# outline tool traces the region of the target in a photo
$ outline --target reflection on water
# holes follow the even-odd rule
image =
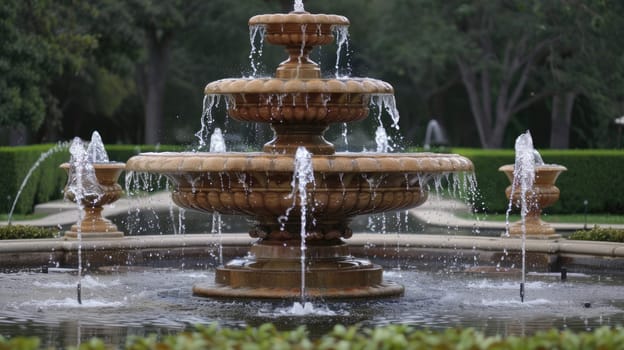
[[[313,301],[311,305],[294,305],[292,301],[224,301],[194,297],[191,293],[192,283],[214,280],[213,270],[185,270],[166,268],[135,268],[124,272],[90,273],[82,280],[82,306],[75,301],[76,276],[69,272],[0,274],[0,334],[7,336],[22,335],[39,335],[46,345],[61,346],[74,345],[93,336],[102,337],[109,344],[124,344],[127,336],[153,333],[164,335],[190,328],[195,324],[219,323],[233,328],[270,322],[282,329],[291,329],[304,324],[316,335],[322,334],[338,323],[350,325],[358,323],[367,326],[400,323],[433,329],[452,327],[472,327],[490,334],[528,334],[550,327],[584,330],[604,325],[624,325],[624,296],[621,292],[623,277],[607,276],[572,275],[566,282],[559,281],[557,275],[537,274],[528,276],[525,304],[519,301],[517,280],[482,274],[468,274],[446,270],[403,270],[386,273],[385,279],[406,285],[406,295],[396,299],[344,301]]]

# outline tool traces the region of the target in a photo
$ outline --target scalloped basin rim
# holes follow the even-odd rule
[[[395,93],[392,85],[384,81],[370,78],[356,78],[338,79],[334,78],[296,79],[262,78],[226,78],[208,83],[204,90],[204,94],[249,94],[253,93],[272,94],[295,93],[295,94],[314,93],[343,93],[388,95]]]
[[[536,171],[540,172],[547,171],[567,171],[567,168],[564,166],[556,164],[545,164],[541,165],[536,165],[535,167]],[[514,164],[507,164],[502,166],[497,170],[504,172],[510,171],[513,172],[514,170]]]
[[[162,152],[160,153],[142,153],[129,159],[126,165],[126,170],[130,171],[163,173],[249,171],[288,172],[294,171],[294,154],[276,154],[257,152],[233,152],[219,153],[197,152]],[[335,173],[410,173],[427,172],[432,173],[473,171],[473,164],[468,158],[454,154],[420,153],[359,153],[341,152],[333,155],[313,155],[312,160],[312,167],[316,172]]]
[[[249,25],[278,24],[294,23],[297,24],[325,24],[346,26],[350,24],[348,18],[340,15],[330,14],[313,14],[306,12],[292,12],[287,14],[283,13],[266,14],[262,14],[254,16],[249,19]]]

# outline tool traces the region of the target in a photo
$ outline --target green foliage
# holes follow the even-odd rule
[[[337,324],[333,330],[317,339],[311,339],[303,327],[290,331],[279,331],[271,324],[264,324],[256,328],[250,327],[243,329],[220,328],[215,325],[199,326],[193,331],[169,336],[159,339],[154,335],[146,337],[131,337],[124,347],[129,350],[218,349],[242,349],[251,350],[274,349],[363,350],[387,350],[402,349],[427,350],[431,349],[512,350],[557,349],[563,350],[590,349],[624,349],[624,327],[602,327],[590,332],[575,333],[568,330],[562,331],[554,329],[539,332],[531,336],[486,336],[482,333],[473,329],[456,329],[452,328],[442,331],[417,330],[406,325],[390,325],[373,328],[347,327]],[[0,350],[7,349],[31,350],[39,347],[39,339],[34,337],[26,338],[22,337],[7,339],[0,336]],[[108,348],[100,339],[91,339],[77,347],[81,350],[103,350]]]
[[[40,339],[36,337],[24,337],[10,338],[6,338],[0,335],[0,350],[35,350],[40,349]]]
[[[568,239],[575,240],[601,241],[610,242],[617,242],[624,243],[624,229],[605,228],[601,228],[596,226],[589,230],[580,230],[576,231],[569,236]]]
[[[47,0],[38,1],[26,0],[5,0],[0,5],[0,35],[2,46],[0,53],[0,126],[22,125],[35,130],[41,126],[45,116],[49,116],[56,107],[57,101],[49,87],[53,80],[67,71],[74,73],[84,65],[86,52],[93,49],[96,45],[95,37],[91,34],[82,32],[77,22],[86,7],[76,3],[58,2]]]
[[[23,239],[46,238],[52,238],[57,236],[58,232],[57,230],[49,228],[44,228],[35,226],[19,225],[13,225],[9,226],[0,226],[0,240],[11,239]]]
[[[550,213],[584,213],[584,201],[588,200],[588,212],[620,214],[624,212],[624,199],[621,195],[624,191],[624,182],[619,180],[624,169],[624,152],[613,150],[545,150],[540,152],[545,163],[564,165],[568,170],[559,176],[556,185],[560,190],[560,200],[553,206],[545,210]],[[499,167],[506,164],[513,164],[515,158],[513,150],[495,150],[461,149],[457,148],[451,151],[467,157],[473,162],[479,187],[480,196],[475,209],[479,211],[483,210],[493,213],[504,213],[508,204],[504,191],[510,184],[505,175],[498,171]]]
[[[52,153],[33,171],[20,196],[15,208],[15,213],[30,213],[36,203],[47,201],[60,198],[66,177],[63,170],[58,168],[60,164],[70,159],[66,148],[47,144],[49,145],[37,145],[21,147],[0,147],[0,162],[3,168],[3,175],[0,179],[0,201],[0,210],[5,213],[9,212],[22,183],[30,170],[45,152],[55,149],[59,150]]]

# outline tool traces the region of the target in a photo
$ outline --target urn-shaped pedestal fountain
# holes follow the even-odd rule
[[[79,237],[83,239],[96,238],[117,238],[125,236],[112,222],[102,216],[103,206],[117,201],[124,192],[118,182],[119,177],[125,168],[125,164],[121,162],[110,162],[98,133],[94,132],[88,149],[79,138],[74,139],[70,148],[71,158],[70,162],[61,164],[61,168],[67,172],[68,181],[64,191],[64,199],[77,203],[81,211],[80,218],[76,224],[72,225],[69,231],[65,232],[64,238],[74,239]]]
[[[247,215],[256,222],[249,235],[258,238],[246,257],[234,260],[217,268],[215,283],[197,283],[192,290],[196,295],[212,297],[299,298],[305,288],[305,296],[328,298],[394,296],[402,294],[403,286],[383,281],[381,267],[366,260],[352,257],[343,239],[351,237],[350,221],[355,216],[412,208],[423,203],[427,197],[426,183],[433,175],[472,171],[472,162],[453,154],[407,153],[340,153],[322,136],[330,124],[356,121],[368,117],[371,102],[386,103],[386,108],[395,111],[392,85],[382,81],[366,78],[322,78],[320,67],[309,59],[308,54],[314,46],[328,44],[334,40],[333,29],[349,25],[348,19],[342,16],[294,12],[287,14],[271,14],[251,17],[249,26],[262,28],[269,43],[285,46],[289,56],[278,68],[274,78],[225,79],[209,83],[204,90],[208,97],[223,96],[228,102],[227,116],[241,121],[270,123],[276,137],[264,146],[263,151],[246,153],[224,152],[148,153],[133,157],[127,163],[127,170],[163,174],[173,183],[173,202],[183,207],[211,213]],[[313,178],[305,187],[306,196],[301,196],[293,178],[297,160],[294,154],[303,146],[311,155],[307,161]]]
[[[525,200],[527,204],[527,211],[524,220],[524,228],[521,220],[514,223],[509,226],[509,237],[521,237],[524,231],[527,238],[549,239],[561,237],[555,231],[554,227],[540,219],[542,210],[547,207],[551,206],[558,201],[560,194],[560,189],[554,185],[558,177],[562,172],[568,170],[564,166],[552,164],[541,164],[534,167],[535,176],[533,185],[525,194]],[[505,193],[507,198],[511,200],[512,204],[519,209],[521,205],[522,195],[520,186],[513,186],[515,168],[513,164],[508,164],[499,168],[499,171],[503,172],[512,184],[506,188]]]
[[[118,200],[123,193],[121,186],[117,182],[121,173],[125,170],[125,163],[114,162],[116,163],[106,163],[94,164],[95,175],[102,192],[101,195],[90,194],[80,199],[80,205],[83,211],[82,219],[77,223],[71,226],[70,230],[65,233],[64,237],[69,238],[77,238],[80,231],[83,239],[94,238],[116,238],[125,236],[112,222],[102,216],[103,205],[111,204]],[[76,198],[73,192],[67,191],[66,187],[65,194],[65,199],[75,202]],[[65,163],[60,166],[67,171],[70,177],[70,163]]]

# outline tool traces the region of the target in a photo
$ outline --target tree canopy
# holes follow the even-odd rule
[[[427,122],[435,118],[446,128],[452,146],[510,147],[518,133],[531,128],[539,147],[617,147],[613,119],[624,114],[624,49],[620,37],[624,30],[624,4],[617,0],[447,0],[343,0],[306,2],[306,10],[318,13],[338,13],[351,19],[349,51],[342,61],[355,76],[370,76],[388,81],[395,87],[403,134],[407,144],[421,146]],[[0,128],[5,130],[26,129],[32,142],[67,140],[75,136],[85,137],[98,128],[108,143],[193,143],[194,133],[199,129],[204,85],[211,80],[250,75],[248,18],[256,14],[288,11],[292,2],[280,0],[245,0],[244,5],[226,0],[203,1],[105,0],[90,1],[6,0],[0,4]],[[260,72],[268,76],[285,56],[281,48],[265,46]],[[312,57],[321,61],[323,70],[332,74],[335,60],[334,48],[323,48]],[[251,126],[241,131],[254,136],[258,131]]]

